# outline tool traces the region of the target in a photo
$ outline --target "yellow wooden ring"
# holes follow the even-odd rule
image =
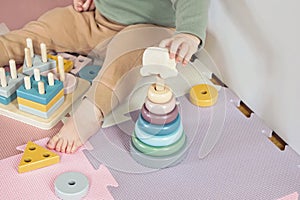
[[[172,99],[173,95],[171,90],[166,86],[165,85],[164,90],[156,90],[155,88],[155,84],[153,84],[149,87],[148,91],[148,95],[147,96],[150,101],[154,103],[161,104],[167,103],[168,102]]]
[[[204,107],[206,107],[214,105],[216,103],[218,96],[218,91],[213,86],[205,84],[198,84],[200,85],[193,86],[190,90],[189,96],[191,103],[192,103],[197,106]]]

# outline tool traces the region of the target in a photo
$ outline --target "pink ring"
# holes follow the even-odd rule
[[[159,115],[149,112],[144,104],[142,108],[142,109],[141,113],[143,118],[147,121],[152,124],[156,124],[161,125],[169,123],[175,120],[178,115],[178,108],[176,104],[175,107],[171,112],[164,115]]]

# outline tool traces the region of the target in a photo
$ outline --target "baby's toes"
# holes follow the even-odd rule
[[[61,152],[61,148],[63,144],[63,141],[65,141],[61,138],[60,138],[57,143],[57,144],[55,148],[56,151]]]
[[[66,149],[68,145],[68,141],[67,140],[63,140],[63,142],[61,146],[61,150],[59,150],[63,153],[67,152],[66,151]]]
[[[77,151],[82,145],[82,142],[79,140],[75,141],[74,142],[74,143],[71,149],[71,153],[73,153]]]
[[[68,144],[66,148],[66,152],[67,154],[71,153],[71,152],[74,142],[72,141],[73,142],[68,142]]]
[[[57,143],[59,140],[60,139],[58,135],[53,136],[48,142],[47,145],[48,148],[53,150],[54,149],[56,148]]]

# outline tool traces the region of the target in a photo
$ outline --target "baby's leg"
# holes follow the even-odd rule
[[[56,8],[47,12],[36,21],[32,21],[19,30],[12,31],[4,35],[0,36],[0,67],[8,64],[9,59],[15,59],[17,63],[22,63],[24,59],[24,49],[26,46],[26,38],[32,38],[35,52],[40,53],[40,43],[45,43],[48,50],[54,50],[60,52],[74,52],[82,54],[88,54],[97,45],[103,41],[106,40],[124,28],[124,26],[116,25],[109,22],[96,11],[79,13],[74,10],[72,6],[70,6],[63,8]]]
[[[173,33],[167,29],[157,29],[152,25],[136,25],[125,30],[115,36],[108,46],[105,61],[102,69],[99,74],[93,82],[93,85],[86,95],[87,98],[84,99],[79,107],[58,134],[51,139],[48,144],[48,148],[63,152],[72,153],[86,141],[91,136],[97,131],[100,125],[100,122],[97,123],[97,118],[101,120],[105,116],[110,113],[112,109],[125,99],[135,86],[135,84],[140,77],[136,70],[132,70],[142,64],[142,57],[144,50],[144,48],[157,45],[161,40],[170,36]],[[126,84],[118,84],[123,81],[120,81],[131,71],[135,74],[128,79],[126,79]],[[98,114],[92,113],[88,114],[83,112],[98,110],[95,108],[99,108]],[[74,143],[69,140],[71,133],[74,141]],[[87,109],[82,105],[88,105],[92,107]],[[88,101],[94,102],[92,103],[94,104],[86,103]],[[71,147],[67,144],[72,144],[72,147]],[[102,116],[98,116],[100,112]]]
[[[64,8],[56,8],[46,13],[37,20],[29,23],[23,28],[19,30],[13,31],[0,37],[0,66],[7,65],[10,58],[11,59],[15,59],[18,63],[22,63],[24,59],[24,48],[26,45],[26,38],[32,38],[35,52],[39,54],[40,52],[39,47],[42,42],[47,45],[48,50],[54,50],[60,52],[75,52],[81,54],[87,54],[98,45],[104,44],[114,35],[124,28],[125,26],[113,23],[109,21],[96,11],[77,13],[71,6]],[[72,120],[68,120],[61,132],[50,141],[48,146],[51,148],[55,148],[60,151],[66,151],[68,147],[69,152],[82,144],[81,141],[86,141],[90,134],[82,134],[80,138]],[[82,108],[75,112],[74,117],[78,113],[82,114],[82,110],[95,113],[94,121],[91,117],[85,116],[84,118],[89,120],[84,125],[78,124],[79,128],[84,127],[86,132],[96,132],[95,127],[99,127],[99,121],[102,115],[90,108],[92,104],[85,100],[80,107]]]
[[[101,78],[93,82],[93,86],[88,93],[90,93],[89,97],[84,98],[72,116],[68,118],[65,124],[57,135],[54,136],[47,144],[48,148],[65,153],[72,153],[74,152],[87,141],[87,139],[97,132],[99,129],[104,116],[108,114],[119,102],[120,100],[111,84],[115,84],[129,71],[133,68],[141,65],[141,59],[143,50],[138,50],[126,54],[114,61],[111,65],[107,67]],[[97,107],[92,100],[95,98],[93,91],[94,87],[98,93],[96,94],[97,98]],[[126,89],[129,94],[134,85],[134,84],[126,86]],[[110,82],[106,79],[112,80]]]
[[[143,52],[147,47],[156,46],[164,39],[168,38],[174,33],[174,29],[165,28],[149,24],[139,24],[137,25],[132,25],[127,27],[115,36],[109,44],[107,49],[106,58],[104,62],[103,67],[99,74],[94,81],[92,88],[87,92],[86,96],[100,108],[104,116],[110,113],[113,108],[115,107],[127,97],[135,86],[136,82],[141,78],[139,73],[133,69],[142,65]],[[107,94],[103,92],[104,87],[112,95],[104,96]],[[128,72],[132,72],[129,80],[127,76]],[[123,80],[126,77],[127,78],[125,85]]]
[[[62,128],[59,133],[49,140],[47,145],[49,149],[54,149],[57,151],[65,153],[72,153],[76,151],[85,141],[99,129],[101,124],[102,119],[102,115],[99,110],[92,102],[85,98],[82,101],[79,106],[72,115],[72,116],[67,119],[66,122]]]

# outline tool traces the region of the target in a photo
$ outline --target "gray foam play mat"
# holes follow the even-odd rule
[[[188,154],[180,164],[166,169],[158,170],[144,167],[136,163],[130,155],[130,145],[131,135],[139,110],[130,114],[132,120],[108,128],[102,129],[89,140],[95,149],[84,153],[96,169],[101,162],[108,167],[119,184],[119,188],[110,188],[112,194],[115,199],[190,199],[249,199],[258,200],[277,199],[291,193],[300,191],[300,156],[287,146],[284,151],[279,150],[268,138],[272,131],[253,113],[250,118],[246,117],[236,108],[240,100],[228,88],[222,88],[219,92],[219,98],[217,104],[208,108],[197,107],[190,103],[187,96],[183,96],[177,99],[180,103],[180,111],[185,132],[188,138]],[[213,150],[203,159],[199,159],[199,150],[207,133],[212,134],[210,130],[219,130],[213,127],[219,127],[221,132],[219,140]]]

